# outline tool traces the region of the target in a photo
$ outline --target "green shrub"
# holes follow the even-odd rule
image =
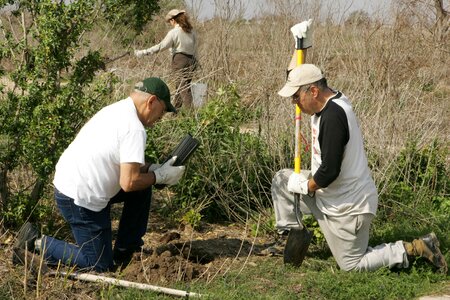
[[[440,239],[442,249],[450,246],[450,239],[448,235],[450,228],[449,217],[450,195],[450,184],[449,169],[446,161],[448,154],[448,149],[436,141],[419,149],[417,142],[411,140],[391,165],[386,177],[387,182],[381,182],[386,188],[379,196],[379,206],[378,215],[374,222],[372,243],[387,242],[402,239],[408,240],[434,230]]]
[[[169,188],[176,194],[171,204],[177,210],[194,207],[202,203],[209,203],[202,211],[202,215],[209,221],[236,219],[244,220],[250,212],[267,207],[269,203],[271,176],[271,160],[267,145],[260,136],[247,133],[240,133],[239,126],[255,117],[250,111],[241,104],[240,97],[234,85],[229,85],[220,89],[215,96],[203,107],[196,112],[190,113],[182,112],[175,118],[162,122],[149,132],[149,144],[147,155],[155,162],[161,157],[161,153],[169,153],[186,133],[190,133],[200,141],[200,146],[188,163],[186,172],[182,183]],[[179,211],[179,215],[187,212]]]
[[[419,149],[416,141],[409,141],[405,149],[401,151],[392,166],[387,177],[388,183],[383,183],[387,188],[386,192],[380,195],[380,203],[392,207],[405,206],[423,212],[429,212],[431,207],[431,209],[443,214],[448,214],[450,187],[450,171],[446,163],[448,152],[446,148],[442,146],[436,141]]]

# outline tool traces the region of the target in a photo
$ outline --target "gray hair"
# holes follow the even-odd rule
[[[134,93],[138,93],[140,96],[145,97],[149,97],[147,96],[151,94],[138,89],[139,88],[135,87],[134,92]]]

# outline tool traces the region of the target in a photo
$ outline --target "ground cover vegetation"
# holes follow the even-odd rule
[[[360,11],[340,20],[324,14],[319,2],[273,1],[274,13],[249,20],[243,20],[241,8],[245,1],[217,1],[216,17],[206,21],[196,20],[196,6],[192,7],[193,24],[201,39],[196,81],[208,84],[208,102],[201,108],[166,117],[149,132],[147,158],[159,163],[188,131],[199,139],[202,145],[188,163],[186,175],[180,185],[155,191],[150,228],[149,244],[168,230],[182,232],[181,244],[191,244],[190,252],[216,251],[208,261],[181,256],[176,267],[185,275],[159,281],[150,276],[145,263],[150,257],[141,256],[138,271],[146,276],[111,274],[145,282],[202,292],[212,299],[244,299],[252,297],[278,299],[408,299],[427,294],[450,294],[448,274],[435,274],[429,265],[417,260],[409,270],[383,270],[367,274],[345,273],[337,269],[315,221],[310,218],[304,220],[314,232],[314,243],[300,271],[283,266],[281,258],[269,258],[253,255],[273,237],[274,220],[270,196],[271,178],[276,171],[293,164],[293,106],[275,94],[285,80],[285,72],[294,44],[289,27],[310,17],[314,18],[314,42],[305,59],[323,68],[331,86],[343,91],[351,100],[360,120],[371,169],[379,191],[379,210],[372,229],[370,245],[402,239],[408,240],[433,230],[438,235],[445,258],[450,262],[450,243],[449,94],[449,16],[440,0],[395,1],[388,19]],[[137,59],[130,55],[117,60],[112,58],[157,43],[168,30],[162,19],[168,9],[185,6],[181,1],[78,1],[68,5],[59,1],[18,1],[19,9],[0,14],[0,237],[0,298],[76,298],[81,295],[94,298],[127,298],[167,297],[145,292],[99,285],[44,278],[30,283],[28,271],[10,265],[10,251],[16,230],[26,220],[36,221],[45,233],[69,239],[71,233],[53,205],[51,179],[57,158],[88,118],[105,105],[126,97],[136,81],[149,76],[160,76],[173,88],[169,55],[161,54]],[[302,168],[309,169],[308,117],[304,115],[302,122],[304,138]],[[159,259],[177,251],[169,244],[153,248]],[[188,264],[192,275],[186,279]],[[228,250],[220,249],[225,241]],[[2,7],[11,1],[0,1]]]

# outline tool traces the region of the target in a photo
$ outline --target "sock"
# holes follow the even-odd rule
[[[34,242],[35,250],[39,252],[39,253],[41,252],[42,242],[42,238],[38,238],[40,239],[36,239]]]

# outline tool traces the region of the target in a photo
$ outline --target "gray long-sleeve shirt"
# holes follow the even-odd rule
[[[196,56],[197,40],[196,34],[193,30],[190,33],[184,32],[182,28],[177,24],[174,28],[169,31],[165,37],[159,44],[155,45],[150,48],[146,49],[147,52],[153,54],[170,48],[172,55],[176,53],[184,53],[190,55]]]

